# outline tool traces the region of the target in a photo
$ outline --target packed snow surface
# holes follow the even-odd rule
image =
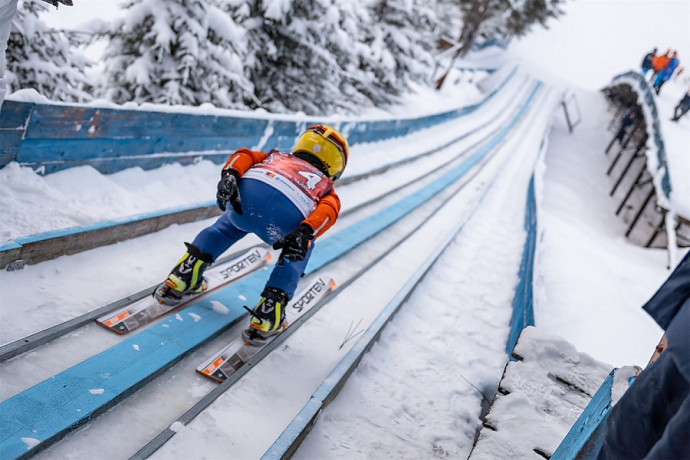
[[[471,456],[473,460],[495,460],[537,458],[535,450],[551,456],[613,368],[578,350],[560,337],[548,334],[541,328],[528,327],[523,331],[513,353],[522,359],[507,365],[500,387],[504,394],[498,394],[486,418],[486,423],[494,429],[484,428]]]

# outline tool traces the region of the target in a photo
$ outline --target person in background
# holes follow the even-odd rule
[[[675,50],[668,63],[662,70],[657,73],[656,79],[654,83],[654,88],[657,94],[658,95],[662,86],[669,80],[675,71],[679,64],[679,60],[677,56],[677,52]]]
[[[670,61],[670,54],[671,50],[667,49],[666,53],[664,55],[656,56],[652,59],[652,65],[653,73],[650,81],[654,81],[658,73],[665,69]]]
[[[690,90],[689,88],[683,97],[676,106],[674,110],[674,117],[670,120],[677,121],[690,110]]]
[[[621,121],[621,125],[616,137],[619,142],[619,144],[623,144],[623,140],[630,126],[634,124],[638,118],[639,114],[637,108],[630,108],[625,110]]]
[[[688,253],[668,279],[643,308],[665,331],[665,341],[662,341],[661,352],[634,381],[611,411],[604,427],[603,444],[597,460],[622,459],[688,459],[690,455],[690,337],[687,330],[690,323],[690,253]]]
[[[652,61],[655,56],[656,58],[657,48],[655,48],[645,56],[641,65],[642,73],[646,78],[648,72],[653,69],[652,68]]]

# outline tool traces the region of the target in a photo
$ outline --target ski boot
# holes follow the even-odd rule
[[[262,297],[257,306],[252,311],[245,307],[249,311],[252,316],[249,326],[243,333],[243,337],[250,345],[257,346],[263,346],[268,338],[283,331],[287,324],[285,310],[289,300],[285,292],[279,289],[271,287],[266,287],[262,293]]]
[[[207,282],[202,273],[210,266],[213,261],[211,255],[203,252],[195,246],[185,242],[188,251],[172,270],[165,282],[158,286],[152,295],[159,303],[171,306],[175,306],[183,301],[183,297],[198,294],[206,290],[208,286]]]

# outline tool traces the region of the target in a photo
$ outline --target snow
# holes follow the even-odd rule
[[[0,240],[4,240],[106,220],[211,200],[215,195],[219,166],[209,161],[203,161],[187,166],[171,164],[152,171],[145,171],[140,168],[133,168],[110,175],[103,175],[90,166],[79,166],[45,176],[41,176],[28,167],[21,167],[15,161],[0,169],[0,207],[3,211],[0,215]],[[184,177],[184,186],[180,187],[177,181],[171,181],[170,177]]]
[[[187,314],[196,322],[200,321],[203,318],[197,314],[191,312]]]
[[[40,440],[35,438],[27,437],[23,437],[22,436],[21,441],[27,445],[27,450],[29,450],[33,448],[39,444]]]
[[[631,378],[637,377],[642,370],[639,366],[624,366],[616,371],[611,392],[611,399],[612,405],[616,404],[627,390],[631,384]]]
[[[223,314],[227,314],[229,313],[229,309],[219,301],[211,301],[212,306],[213,310],[219,313]]]
[[[104,389],[89,389],[89,392],[94,395],[99,395],[104,393]]]
[[[665,145],[668,168],[672,190],[670,198],[672,209],[685,219],[690,220],[690,154],[690,119],[687,115],[676,122],[670,120],[673,116],[674,109],[685,93],[690,90],[690,81],[680,78],[676,79],[672,79],[663,86],[659,96],[655,100],[659,114],[661,129]]]
[[[132,345],[132,346],[134,350],[139,351],[140,351],[140,349],[139,345],[135,344]]]
[[[184,426],[181,422],[177,421],[170,426],[170,430],[171,430],[176,433],[180,431]]]
[[[600,362],[581,352],[560,337],[545,333],[543,328],[527,327],[522,333],[514,352],[521,360],[507,365],[501,384],[502,394],[498,394],[486,418],[486,424],[492,428],[483,428],[471,458],[478,460],[493,459],[497,460],[535,458],[535,450],[551,456],[612,369],[610,365]]]

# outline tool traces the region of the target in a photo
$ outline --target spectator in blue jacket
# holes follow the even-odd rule
[[[690,110],[690,88],[685,94],[678,104],[674,110],[674,116],[671,121],[677,121],[686,113]]]
[[[623,141],[628,130],[640,117],[639,109],[635,108],[627,108],[624,112],[619,130],[615,138],[619,141],[619,144],[623,144]]]
[[[663,84],[669,80],[680,63],[675,50],[667,66],[657,74],[656,79],[654,84],[654,88],[657,94],[658,95]]]
[[[648,72],[653,69],[652,65],[652,61],[655,56],[656,58],[657,48],[654,48],[653,50],[644,57],[641,67],[642,71],[642,74],[646,77]]]
[[[668,279],[643,308],[665,331],[666,346],[656,360],[649,365],[635,380],[611,411],[605,426],[603,444],[597,460],[622,459],[690,459],[690,254],[689,252]]]

